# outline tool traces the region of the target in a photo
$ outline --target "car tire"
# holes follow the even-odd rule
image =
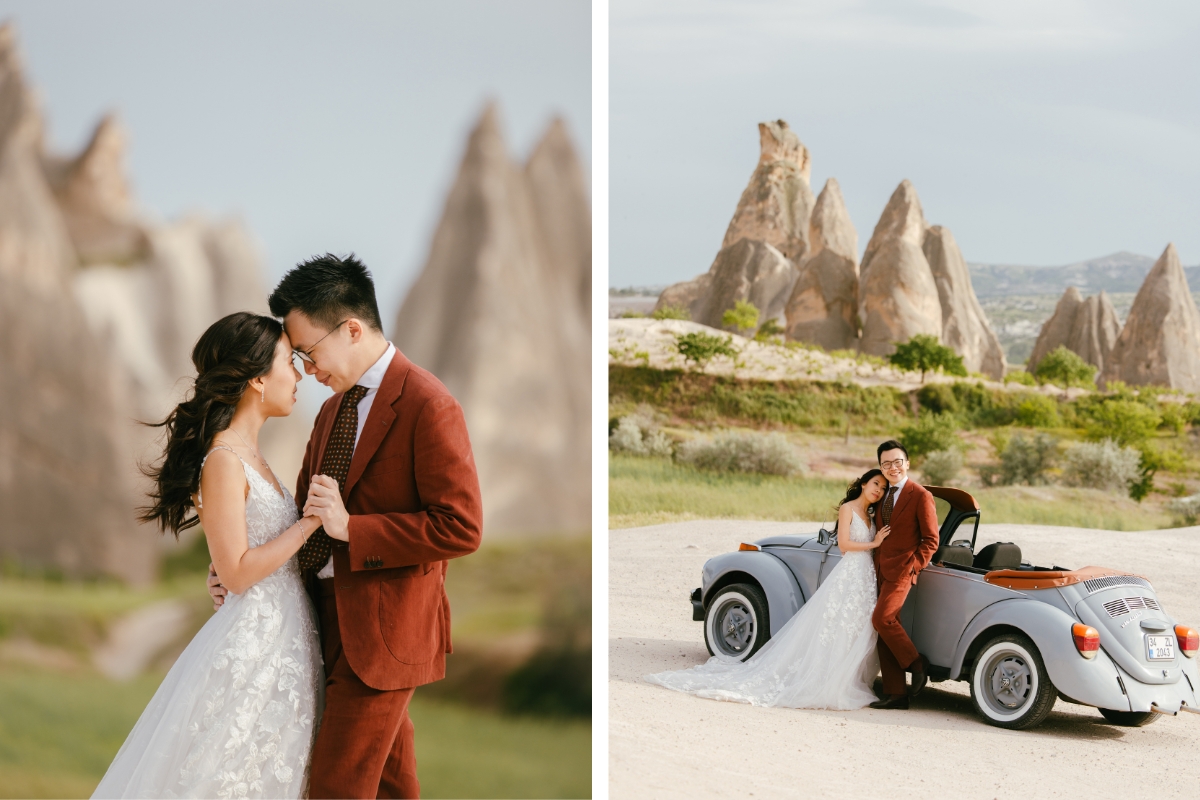
[[[973,661],[970,677],[971,698],[980,716],[989,724],[1004,728],[1018,730],[1031,728],[1041,723],[1050,714],[1057,696],[1057,691],[1050,680],[1039,651],[1031,640],[1019,633],[1005,633],[993,638],[982,647]]]
[[[706,608],[704,627],[705,642],[710,654],[730,663],[745,661],[762,647],[770,637],[768,604],[760,588],[756,584],[738,583],[725,586],[714,593]]]
[[[1153,712],[1139,712],[1123,711],[1101,708],[1098,709],[1105,719],[1111,724],[1128,727],[1140,727],[1149,725],[1162,715]]]

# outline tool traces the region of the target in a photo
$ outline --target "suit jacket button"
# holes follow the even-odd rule
[[[364,562],[364,568],[371,568],[372,564],[370,560],[369,559]]]

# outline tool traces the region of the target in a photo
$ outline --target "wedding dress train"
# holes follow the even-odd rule
[[[870,621],[878,592],[871,551],[852,551],[845,554],[810,599],[765,645],[746,662],[724,662],[715,657],[703,664],[684,670],[663,672],[644,677],[651,682],[700,697],[769,706],[849,710],[861,708],[877,699],[870,686],[878,672],[876,633]],[[857,542],[870,542],[874,537],[874,529],[853,513],[848,537]]]
[[[124,743],[92,796],[98,798],[254,797],[299,798],[306,794],[308,761],[323,697],[324,674],[315,617],[294,557],[241,595],[230,594],[175,662]],[[250,488],[246,505],[248,544],[255,548],[275,538],[299,518],[295,503],[285,487],[282,494],[265,478],[243,461]]]

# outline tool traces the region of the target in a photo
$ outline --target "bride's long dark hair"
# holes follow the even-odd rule
[[[170,530],[178,537],[179,533],[198,524],[199,518],[192,514],[192,495],[198,490],[201,464],[215,436],[227,428],[249,381],[271,372],[278,342],[283,334],[282,324],[273,318],[239,311],[220,319],[206,330],[193,349],[192,358],[197,374],[190,395],[161,422],[145,424],[166,429],[167,438],[162,459],[157,465],[140,467],[144,474],[153,481],[149,505],[138,509],[139,519],[145,522],[157,522],[163,532]]]
[[[872,468],[849,484],[845,496],[838,504],[838,509],[846,503],[858,499],[862,494],[864,485],[877,476],[882,476],[882,471],[877,468]],[[868,505],[868,514],[874,514],[874,504]]]

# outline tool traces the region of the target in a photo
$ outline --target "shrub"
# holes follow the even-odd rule
[[[1074,352],[1061,344],[1042,358],[1035,368],[1036,379],[1042,383],[1051,383],[1065,388],[1075,386],[1089,388],[1094,388],[1097,368],[1087,362]]]
[[[1054,437],[1040,433],[1031,438],[1019,433],[1012,436],[1001,454],[999,477],[1001,483],[1007,485],[1017,484],[1040,485],[1047,483],[1046,472],[1053,467],[1057,459],[1058,441]]]
[[[1035,386],[1037,382],[1034,375],[1023,369],[1016,369],[1006,374],[1003,379],[1003,383],[1007,384],[1012,383],[1029,386]]]
[[[619,418],[616,427],[609,435],[609,449],[614,452],[643,456],[670,457],[672,450],[671,440],[655,424],[652,415],[640,408],[635,414]]]
[[[681,306],[673,305],[668,304],[660,308],[655,309],[651,315],[654,320],[681,320],[690,321],[690,314],[687,309]]]
[[[725,431],[710,439],[698,438],[684,443],[679,446],[676,458],[679,462],[690,464],[698,468],[722,472],[744,472],[787,476],[803,471],[804,465],[792,444],[780,433],[761,434],[752,432]]]
[[[940,343],[937,337],[930,334],[917,334],[907,342],[897,345],[896,350],[889,358],[891,364],[901,369],[920,372],[922,384],[927,372],[941,370],[950,375],[967,376],[967,371],[963,363],[963,359],[950,348]]]
[[[1016,421],[1022,426],[1045,428],[1056,427],[1060,422],[1058,404],[1054,399],[1041,394],[1033,393],[1025,393],[1016,408]]]
[[[1195,526],[1200,519],[1200,494],[1175,499],[1167,503],[1166,510],[1173,515],[1177,523],[1182,526]]]
[[[1090,419],[1084,424],[1088,438],[1096,442],[1110,437],[1121,446],[1142,444],[1152,437],[1162,421],[1161,415],[1142,403],[1132,399],[1114,398],[1106,398],[1100,402],[1091,404],[1085,411]]]
[[[949,485],[958,475],[963,467],[963,458],[958,450],[952,449],[931,452],[925,456],[921,469],[922,475],[925,482],[930,485],[941,486]]]
[[[638,318],[644,318],[645,316],[643,313],[632,309],[628,309],[621,312],[617,317],[623,319]]]
[[[958,428],[955,418],[949,414],[924,414],[915,424],[901,428],[898,439],[908,451],[911,459],[917,460],[930,453],[959,448],[960,442],[957,432]]]
[[[759,314],[759,309],[750,302],[738,300],[735,304],[734,308],[726,310],[722,317],[722,324],[727,327],[731,327],[740,333],[745,331],[752,330],[758,326]]]
[[[1131,486],[1142,477],[1140,462],[1142,456],[1136,448],[1122,447],[1110,438],[1097,443],[1080,443],[1070,448],[1065,455],[1064,481],[1067,485],[1088,487],[1127,494]]]
[[[1159,407],[1161,418],[1160,428],[1165,428],[1170,430],[1177,436],[1184,433],[1190,414],[1183,405],[1175,402],[1160,402]]]
[[[936,383],[923,386],[917,393],[917,399],[921,406],[935,413],[952,413],[958,410],[959,404],[954,390],[951,386],[944,383]]]
[[[759,328],[753,337],[755,341],[762,342],[768,341],[772,338],[784,335],[785,331],[776,318],[773,317],[766,320]]]
[[[694,363],[701,371],[713,357],[720,355],[735,358],[738,352],[732,347],[732,341],[731,337],[712,336],[699,331],[676,335],[676,349],[687,361]]]

